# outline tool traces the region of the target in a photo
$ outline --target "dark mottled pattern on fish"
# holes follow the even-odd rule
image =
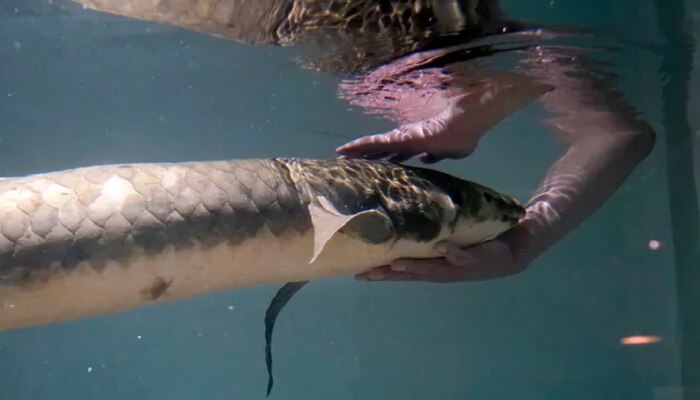
[[[325,196],[343,214],[351,214],[368,209],[383,208],[391,218],[398,237],[422,241],[428,241],[436,237],[442,228],[444,219],[444,205],[436,204],[436,197],[444,193],[435,183],[428,180],[420,170],[385,162],[340,159],[327,161],[285,160],[293,170],[302,174],[314,193]]]

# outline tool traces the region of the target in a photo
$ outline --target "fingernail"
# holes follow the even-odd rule
[[[381,280],[385,278],[385,273],[381,271],[370,271],[368,277],[369,275],[369,279],[374,280]]]
[[[447,254],[448,248],[447,244],[443,243],[438,243],[435,247],[436,252],[443,255]]]
[[[392,270],[401,272],[406,271],[406,267],[405,263],[399,262],[391,264],[391,268]]]

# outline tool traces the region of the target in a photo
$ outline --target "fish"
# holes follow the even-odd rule
[[[278,314],[294,294],[310,280],[360,273],[400,258],[439,258],[433,247],[443,240],[463,247],[490,240],[516,225],[525,212],[518,200],[477,183],[433,169],[362,159],[321,159],[271,158],[192,162],[114,164],[92,166],[0,179],[0,332],[119,313],[154,304],[238,288],[284,284],[270,304],[265,315],[266,361],[269,375],[268,396],[272,387],[271,333]]]

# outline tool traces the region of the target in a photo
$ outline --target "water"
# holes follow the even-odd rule
[[[696,313],[697,213],[692,155],[697,160],[699,71],[691,55],[700,6],[687,0],[687,26],[678,22],[684,7],[649,1],[508,1],[503,5],[509,16],[527,21],[596,29],[622,49],[601,54],[618,74],[626,97],[641,111],[659,135],[653,151],[597,213],[515,277],[482,282],[442,285],[422,283],[358,283],[347,277],[314,282],[303,289],[282,314],[275,332],[276,386],[271,398],[338,399],[679,399],[679,386],[698,386]],[[336,97],[341,76],[304,70],[293,63],[294,49],[245,45],[164,26],[89,12],[67,1],[5,0],[0,7],[0,170],[3,177],[111,162],[182,161],[281,156],[332,157],[334,148],[359,135],[393,129],[391,121],[368,116]],[[110,316],[0,334],[0,393],[2,399],[186,399],[263,398],[266,383],[262,317],[275,286],[220,293]],[[526,199],[564,148],[536,120],[544,111],[532,104],[500,124],[480,142],[478,151],[465,160],[442,162],[438,167]],[[621,345],[621,339],[637,335],[659,336],[662,341],[649,345]],[[653,239],[661,245],[656,251],[649,248]]]

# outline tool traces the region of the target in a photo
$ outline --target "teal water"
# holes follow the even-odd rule
[[[624,94],[648,119],[658,134],[655,148],[605,206],[518,276],[485,282],[441,285],[422,283],[359,283],[348,277],[309,283],[282,313],[275,334],[276,386],[271,398],[304,399],[679,399],[679,387],[698,386],[696,330],[698,245],[696,187],[698,120],[699,69],[694,69],[693,42],[700,33],[699,6],[693,2],[669,4],[644,0],[592,1],[504,1],[509,16],[530,21],[596,29],[621,42],[621,49],[605,56],[619,73]],[[283,156],[331,157],[335,147],[358,135],[392,129],[392,123],[365,115],[336,98],[339,77],[304,71],[290,61],[292,50],[234,43],[168,27],[93,13],[62,0],[4,0],[0,8],[0,176],[11,176],[110,162],[181,161]],[[231,291],[103,317],[0,334],[0,399],[263,399],[266,382],[262,317],[276,286]],[[534,104],[507,119],[486,136],[476,153],[465,160],[442,162],[437,168],[480,181],[525,200],[563,148],[536,120],[543,112]],[[658,335],[663,341],[647,346],[622,346],[619,339],[635,335]],[[655,252],[647,246],[652,239],[662,244]]]

